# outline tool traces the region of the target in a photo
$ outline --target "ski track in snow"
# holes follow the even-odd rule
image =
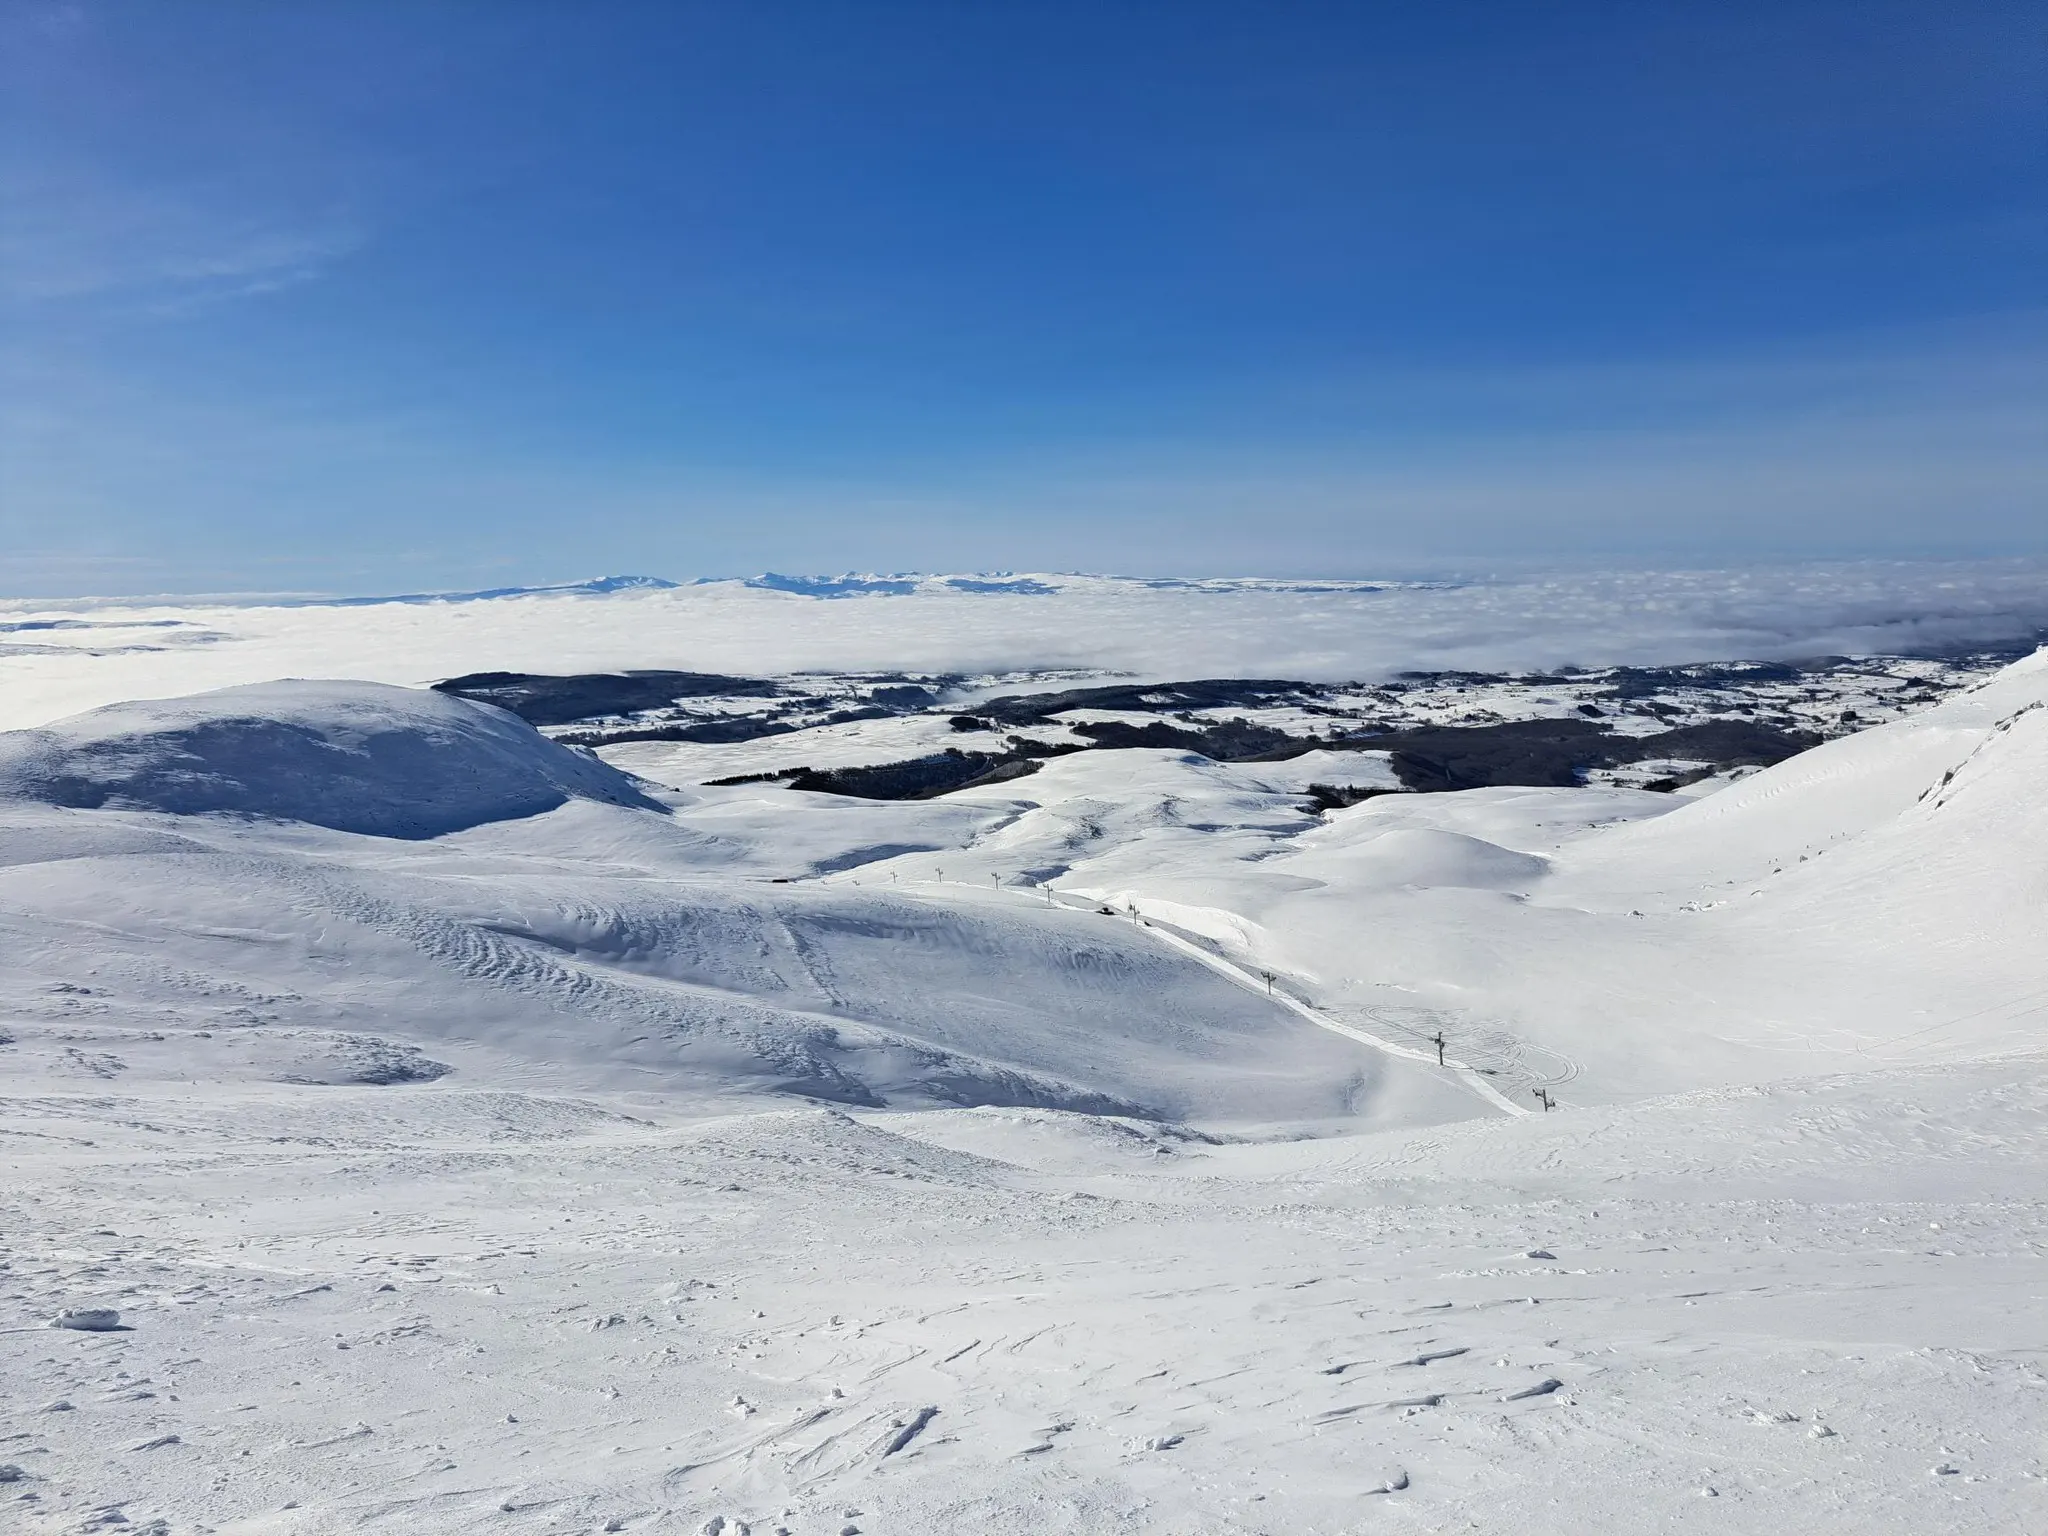
[[[1160,942],[1233,979],[1248,990],[1270,998],[1319,1027],[1400,1059],[1439,1066],[1432,1053],[1399,1044],[1393,1040],[1336,1020],[1284,989],[1267,988],[1253,972],[1148,919],[1143,924]],[[1482,1100],[1512,1116],[1530,1113],[1483,1080],[1475,1066],[1463,1060],[1447,1060],[1442,1064]],[[1375,1017],[1383,1010],[1373,1010]]]

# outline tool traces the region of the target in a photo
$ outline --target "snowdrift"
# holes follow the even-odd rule
[[[660,811],[617,769],[546,739],[523,721],[495,708],[430,692],[364,682],[287,681],[104,707],[34,730],[0,734],[0,797],[63,807],[262,817],[390,838],[423,839],[496,821],[532,816],[577,798]]]

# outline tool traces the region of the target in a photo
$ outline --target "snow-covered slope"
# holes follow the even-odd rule
[[[1687,806],[1673,815],[1605,839],[1581,860],[1589,876],[1596,867],[1612,867],[1617,886],[1739,880],[1757,876],[1899,820],[2020,716],[2048,700],[2048,650],[2015,663],[1977,687],[1908,718],[1829,742]],[[2001,746],[1992,755],[2022,777],[2032,770],[2031,749],[2022,744]],[[2011,813],[2024,823],[2035,810],[2029,795],[2014,793]]]
[[[79,1067],[69,1085],[9,1084],[5,1121],[17,1174],[0,1193],[9,1269],[0,1373],[9,1519],[29,1533],[212,1528],[225,1536],[573,1531],[1052,1536],[1350,1536],[1383,1528],[1591,1536],[1787,1531],[1843,1536],[2030,1532],[2047,1489],[2041,1293],[2048,1078],[2038,1061],[1861,1076],[1377,1137],[1215,1145],[1136,1124],[1013,1108],[859,1117],[816,1108],[674,1122],[657,1101],[516,1086],[186,1085]],[[39,1326],[62,1307],[117,1306],[129,1333],[69,1333]],[[106,1041],[74,1047],[88,1065],[133,1047]]]
[[[1995,1051],[2039,1048],[2048,1038],[2048,815],[2038,790],[2048,776],[2048,652],[2023,661],[1978,690],[1905,721],[1825,746],[1660,818],[1586,839],[1560,855],[1558,875],[1534,897],[1558,913],[1583,912],[1588,927],[1626,920],[1642,934],[1593,975],[1614,985],[1593,1007],[1610,1029],[1662,1020],[1666,1036],[1746,1053],[1745,1078],[1849,1068],[1859,1061],[1963,1059]]]

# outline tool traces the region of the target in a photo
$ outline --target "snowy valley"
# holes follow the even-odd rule
[[[3,635],[10,714],[0,740],[0,1122],[6,1150],[0,1524],[30,1532],[1128,1533],[2030,1531],[2048,1518],[2048,662],[2032,614],[1955,614],[1884,651],[1856,603],[1768,645],[1718,597],[1602,653],[1557,633],[1537,595],[1488,595],[1484,643],[1393,643],[1482,599],[1426,584],[1149,584],[1007,576],[847,588],[631,586],[368,605],[23,608]]]

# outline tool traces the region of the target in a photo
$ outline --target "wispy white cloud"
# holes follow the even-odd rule
[[[0,166],[0,199],[9,211],[0,228],[0,293],[14,303],[52,302],[105,294],[149,301],[182,301],[262,292],[309,280],[359,247],[366,236],[362,223],[348,212],[333,209],[254,207],[237,194],[199,186],[143,186],[127,184],[89,166]]]
[[[330,153],[307,154],[288,129],[191,80],[121,8],[82,5],[63,0],[28,0],[0,7],[0,85],[11,101],[9,130],[0,143],[0,300],[18,308],[104,299],[140,308],[231,297],[306,281],[362,245],[366,231]]]

